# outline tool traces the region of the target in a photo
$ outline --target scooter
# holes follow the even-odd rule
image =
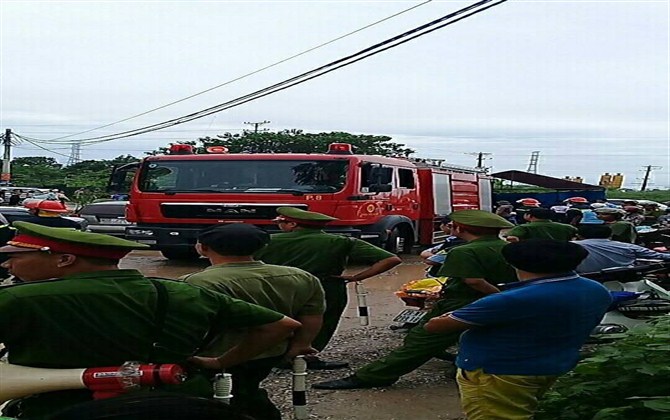
[[[581,275],[598,281],[611,291],[614,302],[592,334],[592,341],[606,341],[637,326],[645,323],[656,316],[670,314],[670,263],[646,261],[646,264],[630,267],[617,267],[603,270],[596,273],[586,273]]]
[[[415,280],[405,284],[395,294],[404,302],[407,307],[395,316],[392,321],[396,324],[391,325],[389,329],[396,330],[402,330],[409,329],[418,324],[425,316],[435,301],[439,300],[441,296],[441,290],[446,278],[427,278],[420,280]]]

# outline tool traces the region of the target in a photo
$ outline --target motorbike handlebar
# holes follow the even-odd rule
[[[598,281],[605,281],[623,277],[634,277],[638,279],[648,274],[670,272],[670,261],[665,261],[643,260],[647,262],[655,261],[649,264],[630,266],[608,268],[596,272],[582,273],[579,275]]]

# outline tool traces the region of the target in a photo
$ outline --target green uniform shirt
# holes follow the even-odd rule
[[[438,273],[439,277],[449,277],[444,289],[446,299],[478,299],[484,295],[464,283],[464,278],[483,278],[493,285],[517,281],[515,270],[504,260],[501,250],[507,243],[495,236],[484,236],[462,245],[452,248],[447,252],[446,259]]]
[[[325,310],[324,292],[319,280],[314,276],[297,268],[265,264],[259,261],[254,262],[228,263],[211,266],[200,272],[181,277],[190,284],[219,292],[241,300],[268,308],[292,318],[308,315],[321,315]],[[231,332],[225,334],[211,346],[205,350],[204,354],[209,355],[221,354],[240,341],[240,333]],[[283,354],[288,347],[286,342],[256,357],[256,359],[278,356]]]
[[[261,250],[255,257],[269,264],[285,265],[302,269],[314,275],[323,280],[333,276],[341,275],[348,262],[372,264],[395,255],[359,239],[327,233],[317,229],[299,229],[292,232],[273,234],[270,244]]]
[[[547,220],[539,220],[515,227],[508,232],[507,235],[517,237],[521,240],[536,238],[551,239],[562,241],[570,241],[577,235],[577,228],[571,225],[559,223]]]
[[[635,227],[632,223],[620,220],[611,223],[607,225],[612,229],[612,240],[623,242],[631,243],[635,243],[637,238],[637,233]]]
[[[0,340],[9,350],[9,363],[46,368],[79,368],[113,366],[129,361],[164,363],[181,363],[197,349],[210,329],[217,331],[254,326],[279,321],[283,315],[267,309],[180,282],[161,280],[169,293],[164,327],[152,360],[148,360],[154,328],[156,300],[156,288],[137,270],[109,270],[75,275],[52,281],[32,282],[0,288]],[[44,413],[92,398],[89,390],[46,393],[27,398],[21,403],[25,414]]]

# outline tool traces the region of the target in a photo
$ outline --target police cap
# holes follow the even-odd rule
[[[280,221],[292,222],[309,225],[321,226],[339,219],[323,214],[304,210],[292,207],[278,207],[276,211],[280,215],[273,220],[276,222],[282,222]]]
[[[27,222],[17,221],[12,224],[18,229],[18,234],[4,246],[0,248],[0,253],[12,253],[32,251],[48,251],[56,253],[64,253],[97,258],[120,259],[135,249],[146,249],[150,246],[108,235],[86,232],[68,228],[60,228],[44,226]]]
[[[270,242],[270,235],[265,231],[253,225],[242,223],[233,223],[208,229],[200,233],[198,237],[198,242],[209,247],[217,253],[221,255],[236,256],[246,256],[251,255],[262,248]]]
[[[479,227],[500,228],[510,228],[515,226],[513,224],[501,217],[493,213],[481,210],[462,210],[451,213],[451,219],[455,222],[464,225]]]

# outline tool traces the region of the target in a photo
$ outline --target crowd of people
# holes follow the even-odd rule
[[[11,364],[54,369],[121,365],[125,362],[178,363],[191,367],[186,382],[160,390],[178,395],[212,399],[212,376],[224,370],[232,375],[233,386],[229,418],[281,419],[281,413],[260,385],[273,368],[284,368],[297,356],[305,356],[309,370],[330,370],[348,367],[347,361],[321,359],[317,354],[330,343],[347,303],[347,283],[362,281],[390,270],[402,262],[396,255],[359,239],[324,232],[324,227],[336,218],[291,207],[280,207],[275,221],[282,232],[271,235],[253,225],[232,224],[208,228],[199,234],[195,250],[212,265],[176,280],[150,278],[135,270],[119,269],[119,260],[133,250],[148,246],[117,238],[40,223],[14,222],[18,232],[0,251],[7,259],[1,265],[22,282],[0,288],[0,338]],[[461,209],[440,222],[446,241],[421,253],[427,264],[427,275],[445,280],[439,299],[419,324],[409,330],[401,345],[389,354],[356,370],[353,375],[314,384],[313,388],[337,390],[388,386],[434,357],[453,360],[458,369],[457,378],[463,410],[469,419],[532,419],[539,400],[558,377],[577,365],[580,349],[611,303],[610,293],[600,284],[579,275],[615,265],[630,265],[638,258],[670,259],[670,254],[657,252],[635,245],[634,226],[615,208],[571,200],[561,212],[527,200],[515,209],[501,202],[495,212]],[[91,401],[91,393],[85,389],[36,394],[13,400],[4,409],[3,414],[19,418],[64,418],[62,414]],[[363,264],[365,268],[354,274],[342,274],[349,263]],[[587,224],[586,212],[593,212],[598,222]],[[457,356],[445,351],[458,343]],[[109,402],[99,409],[109,411]]]
[[[46,190],[42,189],[20,188],[13,188],[10,190],[6,188],[2,188],[0,191],[0,199],[5,202],[10,206],[20,206],[24,201],[33,199],[37,200],[41,199],[45,200],[58,201],[65,206],[65,203],[70,201],[70,199],[62,190],[56,189]]]

